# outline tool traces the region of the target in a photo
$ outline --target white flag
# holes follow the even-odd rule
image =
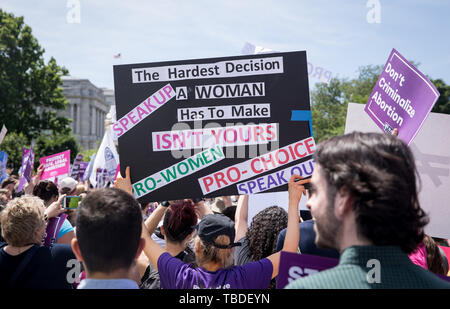
[[[96,188],[97,182],[97,175],[98,169],[106,170],[106,176],[105,183],[109,181],[114,181],[117,165],[120,163],[119,158],[112,136],[111,129],[106,131],[100,146],[97,152],[93,166],[92,172],[89,179],[91,184]]]
[[[0,144],[1,144],[8,130],[7,129],[5,125],[4,124],[0,133]]]
[[[107,117],[109,116],[112,123],[113,124],[117,122],[116,113],[116,109],[115,105],[111,105],[109,113],[108,112]],[[114,141],[118,141],[118,139],[117,132],[114,130],[112,130],[112,137]]]

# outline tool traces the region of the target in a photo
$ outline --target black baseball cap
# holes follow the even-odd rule
[[[235,234],[234,222],[229,218],[222,214],[209,214],[204,217],[196,227],[199,236],[202,241],[209,244],[222,249],[226,249],[242,245],[238,242],[236,243],[234,242]],[[222,245],[215,243],[215,239],[221,235],[227,235],[230,239],[230,245]]]

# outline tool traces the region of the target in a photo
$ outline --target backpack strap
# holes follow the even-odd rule
[[[15,287],[15,286],[19,280],[23,277],[24,271],[26,267],[29,263],[37,251],[39,247],[38,245],[34,245],[29,249],[28,249],[26,254],[25,256],[10,279],[8,283],[8,287]]]

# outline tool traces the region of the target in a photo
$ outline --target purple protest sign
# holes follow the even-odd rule
[[[116,180],[118,175],[120,171],[120,164],[118,164],[117,167],[114,179],[114,182]]]
[[[330,268],[334,267],[338,265],[338,259],[329,258],[318,256],[304,254],[300,254],[281,251],[279,271],[277,281],[277,289],[282,289],[288,284],[298,278],[307,276]]]
[[[80,180],[83,179],[85,172],[88,166],[89,162],[86,162],[82,161],[81,163],[80,161],[79,170],[79,178]]]
[[[34,154],[33,150],[34,140],[32,140],[31,144],[30,149],[26,148],[23,148],[22,163],[21,169],[22,173],[21,175],[17,192],[21,192],[24,187],[26,183],[31,181],[31,173],[33,169],[34,159]]]
[[[40,164],[44,164],[44,170],[41,176],[42,180],[51,178],[56,177],[60,175],[68,174],[70,166],[70,150],[69,150],[49,156],[40,158]]]
[[[46,230],[46,235],[44,239],[43,245],[48,247],[53,245],[57,241],[58,237],[57,237],[60,230],[62,226],[68,215],[64,213],[62,214],[61,214],[57,217],[49,219]]]
[[[74,160],[74,162],[71,168],[71,177],[78,181],[78,179],[80,171],[80,164],[83,159],[83,155],[82,154],[78,154]]]
[[[412,65],[397,51],[393,49],[373,89],[365,108],[366,112],[383,131],[390,134],[395,127],[399,130],[398,137],[409,144],[415,136],[440,95],[435,86],[418,70]]]
[[[107,185],[107,181],[108,173],[107,169],[98,168],[97,170],[96,179],[97,182],[95,188],[102,188],[106,186]]]

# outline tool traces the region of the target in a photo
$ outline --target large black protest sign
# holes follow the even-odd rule
[[[142,202],[206,196],[210,197],[237,194],[248,194],[286,190],[286,185],[292,173],[309,176],[313,168],[312,155],[316,147],[312,135],[306,52],[282,53],[123,65],[114,66],[117,120],[113,127],[114,133],[118,136],[122,176],[126,167],[130,165],[134,195]]]

